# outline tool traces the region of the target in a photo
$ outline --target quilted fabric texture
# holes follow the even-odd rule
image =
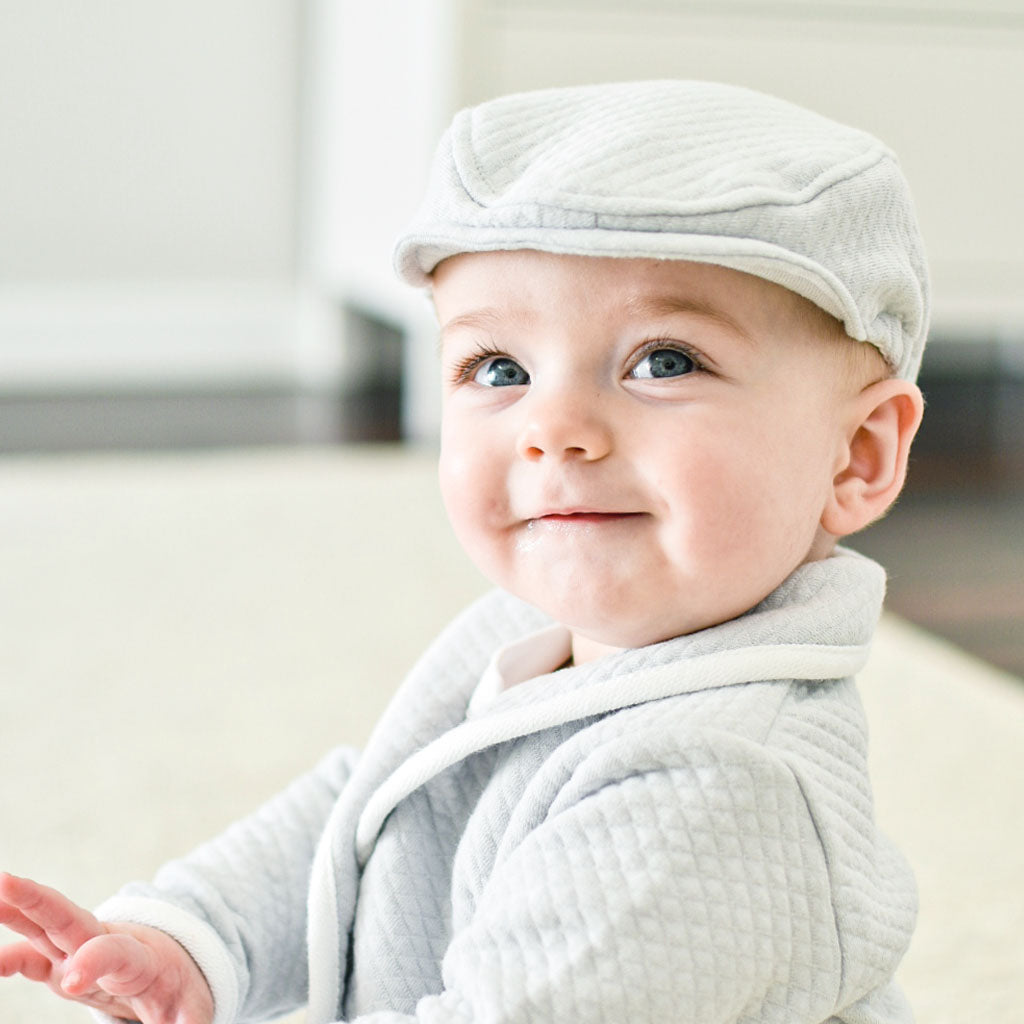
[[[901,377],[916,377],[927,329],[929,296],[926,262],[907,185],[892,153],[876,138],[784,101],[749,90],[708,82],[652,81],[545,90],[503,97],[460,112],[440,143],[423,206],[395,247],[395,269],[406,282],[423,286],[439,261],[460,252],[531,248],[566,254],[684,259],[716,263],[763,277],[799,293],[841,320],[852,338],[877,345]]]
[[[745,1024],[883,1024],[912,1019],[891,977],[909,941],[916,906],[908,867],[875,828],[866,765],[866,727],[848,669],[863,659],[879,611],[884,581],[880,568],[857,555],[843,554],[802,568],[756,610],[722,627],[522,682],[466,717],[473,690],[496,649],[547,624],[540,614],[501,592],[484,599],[453,623],[411,673],[360,757],[340,750],[263,810],[184,860],[164,867],[154,885],[131,886],[105,908],[105,916],[155,923],[180,939],[208,972],[221,1021],[260,1020],[308,1000],[311,1024],[341,1020],[370,1024],[525,1022]],[[612,686],[621,685],[618,704],[607,707]]]

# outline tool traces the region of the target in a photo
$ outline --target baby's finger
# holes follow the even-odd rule
[[[30,980],[38,982],[46,982],[50,980],[54,965],[50,958],[44,955],[27,942],[7,945],[0,948],[0,977],[9,977],[16,974],[22,975]]]
[[[11,926],[43,950],[39,943],[40,933],[31,936],[26,929],[34,925],[44,933],[46,940],[54,945],[60,953],[71,954],[90,939],[106,933],[104,929],[92,914],[73,903],[56,890],[29,880],[3,873],[0,877],[0,901],[19,910],[24,920],[12,922]]]
[[[85,943],[69,961],[62,985],[65,992],[72,996],[79,995],[91,989],[99,989],[112,996],[130,998],[146,991],[153,983],[159,971],[157,959],[149,949],[133,937],[123,934],[108,934]]]
[[[56,962],[64,958],[65,953],[54,945],[41,927],[29,919],[16,907],[10,906],[4,903],[0,903],[0,923],[25,938],[42,954],[48,957],[51,961]]]

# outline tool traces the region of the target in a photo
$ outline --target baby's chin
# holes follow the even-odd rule
[[[723,624],[741,616],[758,603],[756,599],[749,604],[731,604],[710,608],[688,608],[675,614],[656,617],[637,616],[633,622],[624,622],[622,615],[588,619],[572,614],[557,614],[567,609],[541,608],[545,613],[565,626],[573,635],[574,662],[578,664],[609,653],[646,647],[694,634]]]
[[[491,579],[572,632],[575,648],[606,652],[642,648],[705,630],[737,618],[757,605],[778,583],[768,578],[755,580],[744,586],[715,587],[715,580],[692,578],[671,581],[668,574],[643,573],[617,575],[613,573],[581,574],[574,579],[567,573],[549,571],[543,574],[494,575]]]
[[[706,629],[719,623],[698,617],[672,621],[644,620],[625,625],[620,618],[616,621],[600,622],[582,620],[579,616],[560,616],[552,613],[552,609],[541,609],[568,629],[573,637],[573,657],[576,664],[625,650],[647,647]]]

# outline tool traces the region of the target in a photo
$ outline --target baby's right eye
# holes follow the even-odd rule
[[[514,360],[506,356],[496,356],[487,359],[478,365],[472,376],[473,382],[487,387],[523,386],[530,383],[530,377],[526,370]]]

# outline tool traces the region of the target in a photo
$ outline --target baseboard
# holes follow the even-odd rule
[[[340,311],[286,283],[211,283],[0,287],[0,452],[23,452],[337,442],[356,440],[393,440],[401,433],[398,386],[346,375],[345,324]]]
[[[334,371],[341,352],[331,352],[332,341],[308,314],[309,300],[289,282],[229,281],[224,282],[132,283],[0,286],[0,393],[51,393],[62,390],[80,391],[243,383],[279,385]]]

